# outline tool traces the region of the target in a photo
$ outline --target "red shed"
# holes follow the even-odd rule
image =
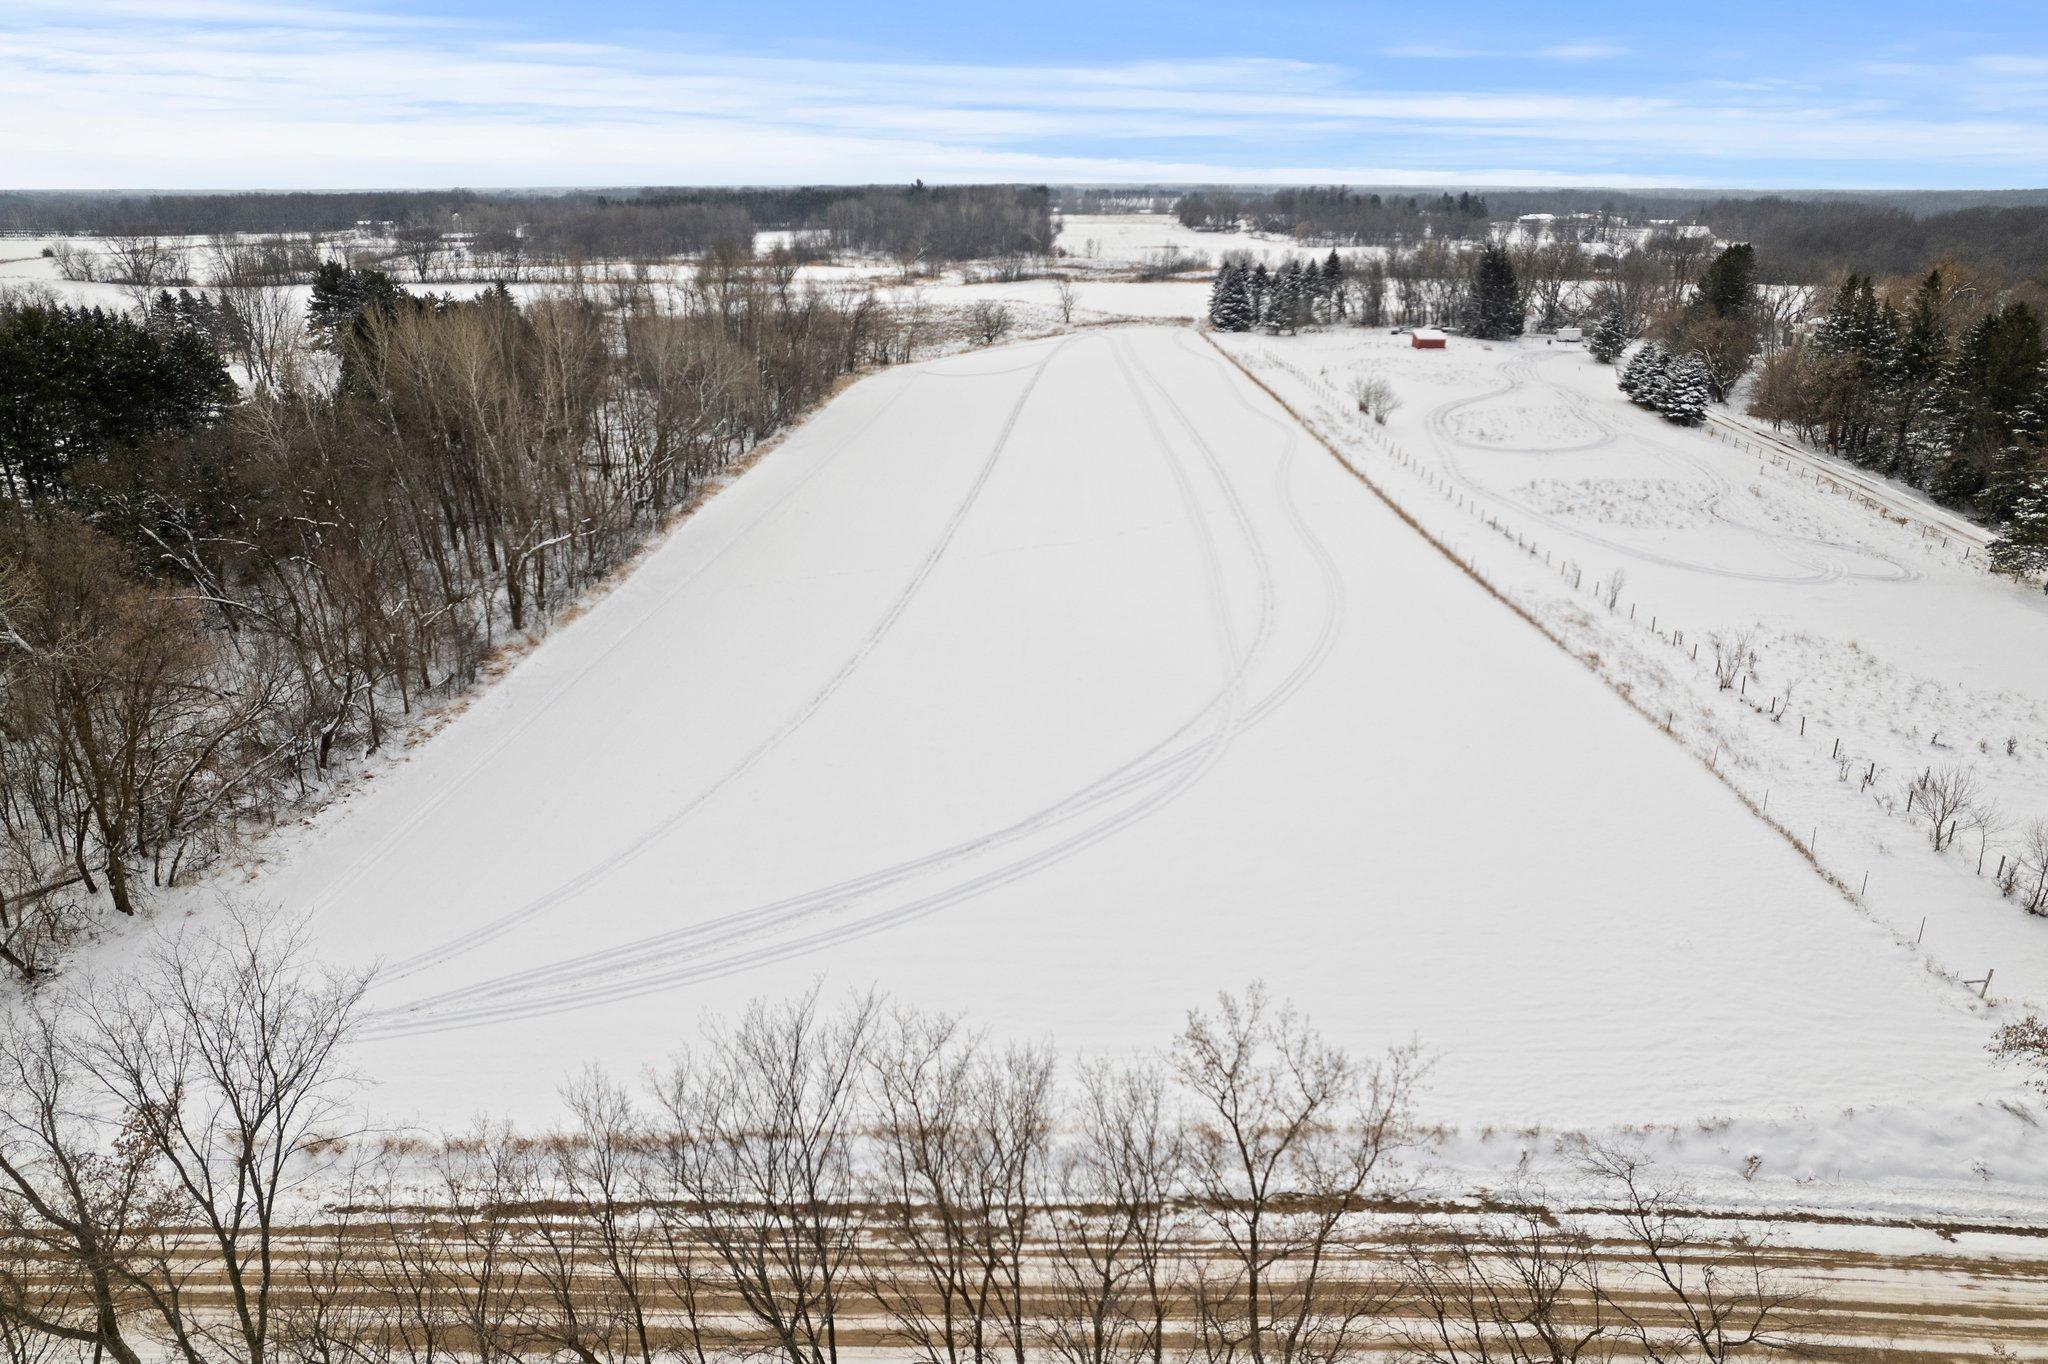
[[[1411,330],[1411,347],[1418,349],[1442,349],[1446,347],[1446,336],[1442,331],[1433,328],[1419,327]]]

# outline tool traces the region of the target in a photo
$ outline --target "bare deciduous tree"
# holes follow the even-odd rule
[[[974,302],[968,309],[968,320],[974,338],[982,345],[991,345],[1000,340],[1013,329],[1015,321],[1014,314],[1009,305],[998,300],[982,299]]]
[[[796,1002],[776,1007],[756,1001],[731,1029],[714,1029],[703,1052],[679,1063],[659,1088],[658,1102],[666,1125],[657,1135],[648,1193],[661,1234],[673,1299],[686,1305],[696,1302],[708,1269],[695,1253],[707,1250],[722,1290],[736,1292],[741,1307],[787,1364],[836,1364],[840,1354],[839,1321],[865,1219],[857,1209],[852,1155],[863,1065],[879,1015],[873,998],[856,999],[834,1016],[822,1012],[816,987]]]
[[[1044,1049],[1011,1047],[998,1052],[951,1017],[897,1013],[871,1053],[870,1074],[879,1149],[872,1192],[898,1256],[867,1265],[867,1287],[913,1355],[925,1364],[985,1364],[1005,1353],[1022,1364],[1029,1346],[1024,1310],[1024,1252],[1049,1139],[1051,1059]]]
[[[1606,1301],[1597,1242],[1583,1226],[1554,1218],[1536,1203],[1517,1211],[1480,1217],[1421,1220],[1406,1230],[1401,1245],[1403,1266],[1420,1312],[1400,1331],[1409,1356],[1419,1364],[1574,1364],[1615,1358],[1626,1338]]]
[[[1163,1364],[1168,1320],[1182,1273],[1171,1248],[1185,1221],[1175,1204],[1185,1161],[1186,1135],[1155,1066],[1094,1064],[1082,1070],[1077,1131],[1053,1159],[1045,1203],[1049,1243],[1046,1296],[1040,1329],[1044,1347],[1066,1364]]]
[[[1753,678],[1759,658],[1754,629],[1743,629],[1710,633],[1708,639],[1718,690],[1734,690],[1747,678]]]
[[[136,1364],[141,1340],[184,1364],[261,1364],[273,1354],[276,1298],[284,1280],[278,1241],[282,1204],[317,1167],[317,1154],[336,1136],[345,1082],[335,1052],[351,1029],[365,980],[312,969],[297,931],[234,908],[215,931],[186,933],[163,942],[134,971],[104,980],[51,1011],[30,1009],[10,1020],[0,1047],[0,1084],[8,1125],[0,1134],[0,1203],[11,1231],[35,1245],[64,1292],[57,1303],[17,1285],[0,1285],[0,1314]]]
[[[436,225],[422,222],[407,225],[396,230],[393,237],[398,254],[412,266],[416,278],[422,282],[428,279],[437,258],[441,255],[443,248],[442,233]]]
[[[1684,1211],[1689,1205],[1683,1191],[1655,1183],[1650,1162],[1638,1151],[1624,1146],[1582,1142],[1577,1151],[1583,1172],[1601,1181],[1618,1203],[1616,1214],[1631,1258],[1624,1281],[1612,1283],[1602,1297],[1642,1356],[1658,1364],[1698,1361],[1716,1364],[1741,1356],[1794,1351],[1801,1343],[1798,1323],[1806,1303],[1772,1268],[1767,1244],[1751,1233],[1711,1234]]]
[[[1907,809],[1928,822],[1930,842],[1936,852],[1944,851],[1950,846],[1965,824],[1977,818],[1982,799],[1976,769],[1950,765],[1926,771],[1907,785]]]
[[[153,1306],[173,1348],[191,1364],[230,1360],[261,1364],[270,1355],[272,1306],[279,1283],[276,1239],[282,1202],[314,1173],[315,1153],[346,1133],[341,1127],[348,1078],[339,1068],[338,1048],[351,1031],[367,978],[315,970],[298,930],[252,909],[232,907],[218,929],[171,937],[131,976],[89,992],[82,999],[79,1051],[98,1085],[129,1121],[128,1135],[146,1155],[173,1204],[195,1224],[206,1249],[204,1264],[225,1282],[231,1304],[226,1323],[186,1300],[193,1259],[181,1236],[163,1229],[130,1277]]]
[[[1192,1104],[1188,1189],[1199,1217],[1221,1243],[1220,1258],[1197,1271],[1196,1288],[1201,1348],[1207,1360],[1294,1364],[1341,1359],[1359,1348],[1390,1299],[1394,1286],[1338,1269],[1335,1262],[1351,1246],[1367,1200],[1390,1187],[1395,1155],[1411,1138],[1411,1100],[1420,1069],[1413,1050],[1395,1050],[1371,1066],[1356,1063],[1254,984],[1241,998],[1222,995],[1214,1015],[1194,1010],[1173,1049],[1173,1068]]]
[[[138,309],[146,310],[151,298],[162,288],[190,283],[186,249],[178,243],[152,234],[109,237],[106,251],[111,263],[110,278],[126,286]]]

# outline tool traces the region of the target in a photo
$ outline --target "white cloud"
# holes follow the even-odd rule
[[[1,182],[43,187],[400,184],[556,184],[1007,179],[1310,180],[1599,184],[1774,183],[1771,166],[1831,160],[1844,168],[1834,183],[1855,182],[1861,165],[2048,166],[2048,129],[2034,116],[2001,118],[1992,103],[1957,103],[1944,113],[1754,79],[1622,96],[1563,91],[1377,87],[1336,66],[1276,59],[1152,60],[1104,64],[1003,64],[737,55],[687,43],[521,42],[477,27],[402,24],[378,12],[243,0],[194,0],[175,9],[138,0],[0,0]],[[1522,54],[1557,61],[1597,61],[1621,49],[1589,40]]]
[[[1434,43],[1408,43],[1385,49],[1386,55],[1403,59],[1456,61],[1469,60],[1530,60],[1564,62],[1581,62],[1607,60],[1626,56],[1629,50],[1621,44],[1607,41],[1586,40],[1527,48],[1483,48]]]

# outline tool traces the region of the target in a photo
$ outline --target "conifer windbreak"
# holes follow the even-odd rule
[[[2041,315],[2021,300],[1990,307],[1959,329],[1956,316],[1970,314],[1973,292],[1947,269],[1929,270],[1897,304],[1867,276],[1851,275],[1838,286],[1808,345],[1783,347],[1768,363],[1751,400],[1750,414],[1790,427],[1831,453],[1915,486],[1944,504],[1970,511],[1997,526],[2010,523],[2038,480],[2048,476],[2048,344],[2043,341]]]

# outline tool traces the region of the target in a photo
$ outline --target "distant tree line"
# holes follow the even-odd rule
[[[1552,228],[1559,240],[1612,240],[1616,229],[1670,230],[1659,226],[1703,225],[1722,241],[1743,241],[1758,247],[1765,283],[1820,284],[1852,270],[1886,276],[1921,274],[1941,261],[1959,263],[2011,285],[2030,283],[2048,289],[2048,205],[2037,195],[1815,195],[1727,196],[1711,199],[1567,189],[1414,194],[1363,191],[1336,187],[1267,190],[1203,188],[1184,193],[1176,206],[1182,224],[1202,231],[1242,226],[1317,242],[1385,245],[1413,241],[1426,228],[1432,235],[1471,238],[1485,235],[1489,214],[1498,222],[1536,213],[1561,215]]]
[[[200,236],[218,233],[268,234],[342,231],[362,220],[387,221],[439,220],[489,204],[538,203],[542,196],[492,195],[458,189],[441,191],[260,192],[132,195],[96,192],[0,191],[0,231],[45,234]]]
[[[1390,319],[1401,324],[1445,323],[1459,325],[1472,335],[1496,339],[1522,334],[1526,323],[1527,299],[1508,250],[1492,242],[1474,252],[1460,251],[1430,243],[1409,252],[1372,253],[1349,261],[1334,247],[1322,261],[1289,259],[1276,268],[1228,255],[1213,280],[1208,308],[1209,324],[1220,332],[1293,332],[1304,326],[1349,322],[1361,326],[1379,326]]]
[[[2025,282],[2048,287],[2048,205],[2001,207],[1980,206],[1929,214],[1915,214],[1902,208],[1870,203],[1772,198],[1743,199],[1729,198],[1700,204],[1693,216],[1723,238],[1755,243],[1768,263],[1766,282],[1821,283],[1851,271],[1886,276],[1919,275],[1943,262],[1959,263],[2012,285]]]
[[[1183,195],[1175,210],[1182,225],[1200,231],[1226,231],[1243,227],[1323,243],[1376,245],[1415,240],[1425,233],[1456,238],[1486,236],[1488,211],[1485,199],[1469,193],[1383,198],[1378,194],[1333,187],[1277,190],[1267,193],[1202,190]]]
[[[158,240],[166,237],[347,232],[363,221],[391,225],[403,244],[410,235],[431,256],[444,234],[460,229],[484,255],[516,258],[520,254],[643,260],[712,249],[749,250],[757,228],[787,228],[825,233],[840,247],[939,262],[1051,251],[1051,199],[1045,187],[922,185],[906,187],[815,187],[792,189],[667,189],[615,194],[481,194],[468,191],[193,195],[0,194],[0,230]]]

